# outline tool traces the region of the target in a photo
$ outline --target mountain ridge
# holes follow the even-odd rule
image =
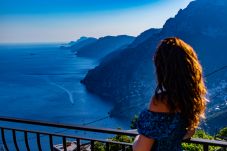
[[[81,57],[94,58],[99,59],[103,57],[109,53],[110,53],[116,50],[124,47],[128,45],[132,42],[133,42],[134,38],[133,36],[123,35],[119,35],[117,36],[108,36],[102,37],[98,39],[93,43],[86,45],[78,50],[76,54],[77,56]]]
[[[88,90],[89,91],[97,95],[115,103],[115,107],[111,113],[117,117],[119,112],[131,107],[135,107],[131,112],[127,112],[128,116],[132,116],[136,113],[149,102],[155,88],[155,73],[152,61],[152,57],[159,41],[167,37],[179,37],[191,45],[197,53],[204,70],[205,74],[210,72],[216,69],[222,65],[227,64],[226,59],[227,54],[224,50],[226,49],[225,39],[227,39],[227,23],[225,19],[227,15],[227,4],[220,0],[215,1],[207,0],[197,0],[191,2],[185,9],[181,9],[173,18],[168,19],[159,32],[151,35],[144,41],[134,47],[130,47],[130,45],[126,48],[118,52],[115,56],[111,57],[100,63],[100,65],[89,71],[86,76],[82,81]],[[208,89],[216,82],[210,80],[207,81]],[[227,79],[227,75],[225,74],[222,79]],[[137,104],[143,104],[140,106]]]

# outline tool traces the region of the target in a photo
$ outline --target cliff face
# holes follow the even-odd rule
[[[103,57],[109,53],[113,52],[113,51],[124,47],[130,44],[134,39],[134,37],[125,35],[122,35],[118,36],[108,36],[100,38],[96,41],[95,42],[88,45],[86,45],[78,50],[77,52],[77,56],[81,57],[85,57],[99,59]]]
[[[172,36],[176,36],[191,44],[197,53],[206,74],[222,66],[227,64],[226,58],[227,54],[226,50],[227,28],[227,23],[226,19],[227,13],[227,3],[220,0],[215,1],[211,0],[198,0],[190,3],[187,8],[179,11],[177,15],[173,18],[168,19],[163,27],[160,31],[150,34],[143,42],[119,51],[112,56],[108,56],[94,69],[90,70],[86,76],[82,81],[86,86],[89,91],[116,103],[117,110],[113,110],[113,114],[116,115],[122,110],[131,109],[126,112],[129,115],[134,113],[144,107],[149,100],[155,87],[155,79],[152,58],[153,54],[158,43],[161,39]],[[207,80],[208,88],[211,87],[215,80],[210,77]],[[227,80],[226,73],[221,79]]]

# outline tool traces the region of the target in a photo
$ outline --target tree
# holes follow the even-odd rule
[[[133,129],[137,129],[138,115],[135,115],[131,121],[131,123],[130,128]]]
[[[227,140],[227,127],[222,128],[217,134],[216,137],[221,138]]]

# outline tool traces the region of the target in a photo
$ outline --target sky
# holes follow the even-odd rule
[[[93,37],[102,37],[108,35],[120,35],[125,34],[135,36],[150,28],[161,28],[167,19],[176,15],[179,10],[187,6],[191,0],[0,0],[0,43],[34,43],[65,42],[74,41],[82,36]]]

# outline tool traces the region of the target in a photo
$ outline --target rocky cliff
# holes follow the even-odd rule
[[[226,58],[227,58],[226,44],[227,34],[227,23],[226,19],[227,13],[227,2],[222,0],[197,0],[192,2],[184,9],[179,11],[175,17],[168,19],[161,30],[157,32],[149,34],[151,36],[146,36],[145,40],[135,45],[131,44],[132,47],[128,46],[128,47],[119,51],[112,56],[109,56],[101,62],[99,66],[89,71],[85,78],[82,81],[86,86],[89,91],[114,102],[116,104],[112,114],[117,116],[119,114],[125,111],[125,115],[133,115],[147,104],[152,94],[155,87],[155,81],[154,70],[152,61],[152,57],[156,47],[160,40],[167,37],[174,36],[178,37],[182,39],[193,46],[203,66],[205,75],[222,66],[227,64]],[[209,89],[219,83],[215,79],[210,76],[207,80],[207,84]],[[219,79],[223,80],[227,80],[227,75],[220,75]]]

